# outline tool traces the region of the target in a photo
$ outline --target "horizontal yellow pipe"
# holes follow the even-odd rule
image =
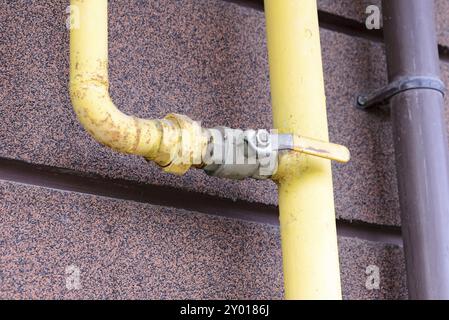
[[[139,155],[155,161],[169,172],[183,174],[192,165],[201,162],[201,156],[207,145],[200,126],[186,117],[172,114],[162,120],[142,119],[122,113],[114,104],[109,94],[108,65],[108,0],[71,0],[70,61],[70,93],[73,107],[83,127],[99,142],[117,151],[125,153]]]
[[[279,168],[275,178],[278,182],[279,190],[280,226],[284,269],[285,297],[289,299],[341,299],[340,277],[333,195],[331,164],[328,160],[297,152],[287,152],[280,157]],[[316,0],[265,0],[265,6],[270,72],[272,102],[274,125],[281,133],[292,133],[309,137],[326,142],[328,138],[327,120]],[[304,147],[308,148],[304,141],[296,141]]]

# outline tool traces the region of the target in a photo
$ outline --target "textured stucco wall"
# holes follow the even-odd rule
[[[32,179],[25,183],[0,175],[0,298],[282,298],[282,268],[278,225],[221,217],[212,210],[207,214],[152,204],[107,197],[45,187],[45,182]],[[208,126],[223,125],[246,128],[271,127],[268,72],[263,11],[221,0],[151,1],[118,1],[110,1],[110,62],[111,96],[123,111],[143,117],[161,117],[170,112],[184,113]],[[191,193],[193,202],[196,195],[204,194],[219,199],[231,199],[241,203],[251,203],[257,216],[257,205],[277,206],[276,186],[270,181],[233,182],[209,177],[199,171],[192,171],[183,177],[163,175],[155,166],[139,158],[117,154],[97,144],[83,131],[71,109],[67,88],[68,78],[68,32],[65,26],[67,1],[0,1],[0,158],[27,163],[31,166],[43,165],[82,175],[88,174],[104,180],[118,179]],[[376,88],[386,83],[385,61],[382,43],[362,36],[323,28],[321,33],[331,141],[350,146],[353,158],[349,165],[333,165],[337,217],[342,223],[357,231],[360,225],[371,230],[397,228],[400,224],[390,120],[387,111],[359,112],[352,107],[356,94]],[[349,233],[339,238],[344,297],[352,299],[388,298],[406,298],[402,248],[381,239],[374,241],[359,239]],[[366,1],[320,1],[320,9],[358,21],[363,17]],[[81,269],[81,290],[67,290],[65,268],[73,263]],[[367,290],[365,270],[370,264],[380,267],[381,290]],[[440,41],[444,45],[444,19],[439,19]],[[445,81],[449,75],[449,66],[442,61]],[[445,1],[439,1],[439,8],[449,14]]]

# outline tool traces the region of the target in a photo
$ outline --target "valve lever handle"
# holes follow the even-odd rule
[[[350,153],[348,149],[344,146],[314,139],[296,135],[293,135],[293,150],[299,152],[306,154],[323,158],[335,161],[342,163],[347,163],[350,159]]]

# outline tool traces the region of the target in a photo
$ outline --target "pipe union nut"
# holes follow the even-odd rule
[[[207,146],[207,139],[200,124],[186,116],[177,114],[168,114],[161,122],[163,130],[161,144],[159,150],[159,157],[154,161],[161,166],[165,172],[180,175],[184,174],[194,165],[201,165],[203,155]]]

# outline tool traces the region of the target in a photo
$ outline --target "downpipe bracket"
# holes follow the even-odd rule
[[[444,96],[446,92],[446,87],[443,81],[435,77],[421,76],[415,76],[411,77],[402,77],[392,82],[386,86],[366,95],[358,95],[356,102],[356,106],[358,109],[365,110],[370,108],[387,104],[391,98],[400,93],[408,90],[423,89],[431,89],[440,92]]]

